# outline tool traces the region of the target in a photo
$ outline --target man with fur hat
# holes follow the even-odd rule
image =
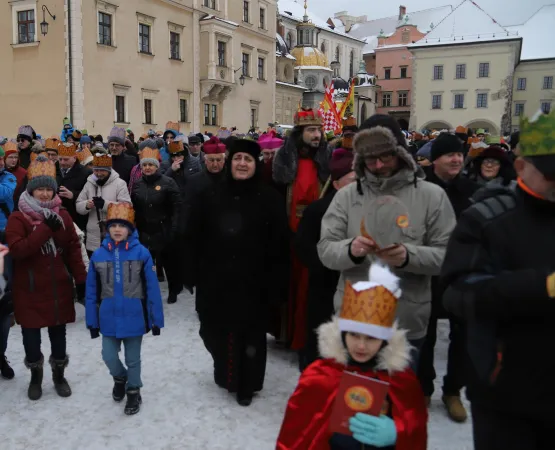
[[[439,274],[448,240],[455,223],[455,215],[445,191],[439,187],[425,181],[422,169],[417,165],[407,149],[405,136],[395,118],[385,115],[374,115],[363,124],[354,141],[354,169],[357,175],[357,182],[340,190],[334,198],[322,222],[322,236],[318,246],[319,258],[328,269],[341,271],[334,302],[336,311],[340,310],[346,281],[356,282],[364,279],[371,263],[379,259],[392,268],[402,281],[404,289],[397,312],[400,327],[406,329],[408,338],[417,350],[423,345],[431,310],[430,277]],[[416,354],[412,365],[417,366],[418,355]]]
[[[332,182],[322,198],[310,204],[306,209],[300,222],[295,238],[295,246],[299,259],[309,270],[308,296],[305,328],[307,333],[305,347],[301,352],[301,358],[300,367],[301,371],[320,357],[317,346],[317,340],[316,329],[322,324],[329,321],[334,312],[334,305],[333,300],[340,272],[328,269],[321,262],[318,256],[317,245],[320,240],[321,232],[321,225],[324,215],[336,194],[340,189],[357,180],[352,168],[353,158],[353,152],[342,148],[336,150],[333,154],[329,165]]]
[[[31,157],[32,147],[36,139],[36,134],[33,128],[29,125],[23,125],[19,127],[17,138],[17,144],[19,152],[20,164],[24,169],[28,168],[31,162]]]
[[[555,110],[548,115],[539,113],[530,120],[523,117],[520,126],[519,156],[514,163],[518,176],[516,188],[498,187],[480,190],[474,197],[475,203],[462,214],[451,237],[442,269],[440,283],[444,289],[443,302],[447,311],[466,323],[467,345],[470,362],[467,366],[468,380],[466,392],[471,405],[475,450],[512,449],[540,450],[553,448],[555,388],[553,381],[555,361],[550,351],[554,336],[553,317],[555,313],[555,241],[554,237],[555,213]]]
[[[131,171],[136,164],[136,159],[125,152],[125,129],[117,127],[113,127],[108,138],[108,145],[109,151],[112,157],[112,170],[118,173],[120,178],[126,183],[129,183]]]
[[[289,222],[289,226],[292,233],[296,233],[300,221],[307,206],[320,198],[330,174],[329,169],[330,152],[323,131],[323,119],[319,113],[310,109],[300,109],[295,116],[295,126],[290,136],[276,153],[273,164],[273,178],[276,183],[284,191]],[[290,296],[286,310],[282,315],[281,331],[278,333],[281,340],[290,345],[295,350],[300,350],[305,346],[306,330],[304,329],[308,289],[308,270],[298,259],[294,251],[292,251],[291,283]]]

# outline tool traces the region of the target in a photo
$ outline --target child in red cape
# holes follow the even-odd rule
[[[399,279],[384,267],[375,264],[370,267],[370,282],[347,283],[340,316],[318,328],[320,353],[324,359],[314,362],[302,374],[297,387],[289,401],[276,446],[277,450],[329,450],[366,449],[424,450],[427,446],[427,425],[428,415],[422,390],[415,374],[410,368],[411,348],[407,340],[405,331],[397,329],[394,323],[397,300],[400,296]],[[359,412],[349,420],[349,426],[352,436],[330,432],[330,419],[340,382],[344,371],[354,372],[388,382],[387,413],[376,417]]]

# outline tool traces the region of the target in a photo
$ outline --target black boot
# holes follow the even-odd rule
[[[125,397],[126,391],[127,378],[125,377],[113,377],[114,381],[114,385],[112,393],[113,400],[117,402],[121,402]]]
[[[64,376],[64,371],[67,366],[69,361],[68,356],[62,360],[54,360],[51,355],[49,362],[52,368],[52,375],[55,388],[57,394],[61,397],[67,397],[71,396],[72,392],[70,387],[67,381]]]
[[[127,400],[124,411],[125,415],[132,415],[136,414],[140,411],[140,407],[142,400],[140,393],[140,389],[128,389],[127,392]]]
[[[24,362],[26,367],[30,369],[31,373],[31,379],[30,384],[28,390],[28,396],[30,400],[37,400],[41,398],[42,394],[43,367],[44,360],[43,356],[41,359],[34,363],[28,363],[26,358]]]
[[[177,301],[178,294],[173,292],[170,292],[168,296],[167,303],[170,304],[175,304]]]
[[[237,395],[237,401],[239,405],[246,407],[250,406],[253,398],[252,395]]]
[[[15,374],[13,370],[9,364],[9,362],[3,354],[0,354],[0,372],[1,376],[5,379],[13,379]]]

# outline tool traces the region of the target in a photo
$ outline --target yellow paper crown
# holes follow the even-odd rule
[[[107,221],[119,220],[128,222],[134,226],[135,220],[135,212],[131,203],[121,202],[123,203],[109,203],[107,211]]]
[[[35,157],[33,159],[33,154],[31,154],[32,161],[27,170],[27,176],[29,181],[37,177],[41,176],[45,176],[50,177],[56,179],[56,168],[55,164],[44,156],[37,161],[38,154],[35,154]]]
[[[160,153],[158,149],[148,148],[150,147],[146,147],[141,150],[140,157],[141,161],[145,159],[155,159],[159,161],[160,159]]]
[[[77,146],[73,143],[61,143],[58,148],[58,152],[59,156],[66,157],[75,157],[76,155]]]
[[[182,142],[180,141],[172,141],[168,146],[168,152],[171,154],[179,153],[184,151],[184,147]]]
[[[35,161],[38,157],[39,155],[43,155],[46,156],[46,150],[41,148],[39,151],[32,151],[30,154],[30,160],[31,162]]]
[[[44,146],[46,150],[52,150],[58,152],[59,150],[60,142],[58,139],[54,138],[48,138],[45,143],[45,146]]]
[[[93,156],[93,161],[92,163],[93,167],[106,168],[111,168],[112,166],[112,160],[111,155],[104,153],[95,153]]]
[[[94,159],[92,154],[88,148],[86,148],[76,153],[76,156],[77,158],[80,162],[81,163],[89,158],[93,158]]]
[[[539,156],[544,156],[555,155],[555,108],[548,114],[542,114],[539,112],[531,119],[524,117],[521,119],[520,130],[520,139],[519,143],[520,155],[524,157]]]
[[[12,151],[18,151],[17,144],[11,141],[7,141],[3,146],[5,152]]]

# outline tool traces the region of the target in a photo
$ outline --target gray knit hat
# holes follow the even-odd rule
[[[160,166],[160,155],[159,151],[156,146],[151,147],[144,147],[140,153],[140,162],[141,166],[144,164],[152,164],[159,168]],[[146,140],[149,141],[153,140]]]
[[[125,145],[126,133],[125,128],[113,127],[108,137],[108,143],[115,142],[116,142],[122,145],[122,146]]]
[[[27,172],[28,180],[27,191],[30,195],[35,190],[39,188],[49,188],[56,192],[58,188],[56,180],[56,165],[44,155],[39,155],[30,165]]]
[[[158,149],[158,144],[156,139],[147,139],[139,143],[139,151],[141,151],[145,148]]]

